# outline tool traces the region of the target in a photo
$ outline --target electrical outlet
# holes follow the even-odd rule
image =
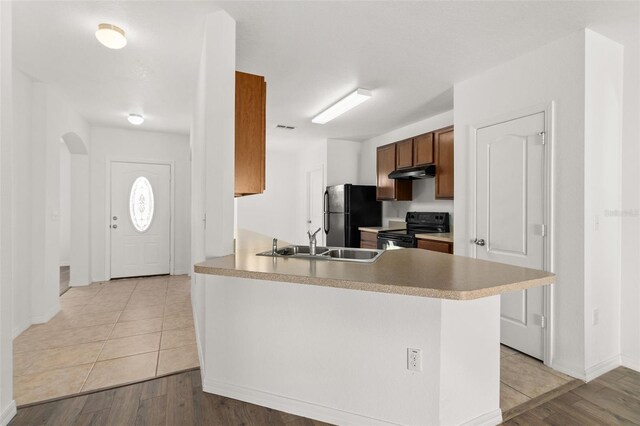
[[[421,350],[419,349],[407,348],[407,369],[411,371],[418,371],[418,372],[422,371],[422,361]]]
[[[598,310],[597,308],[593,310],[592,317],[592,321],[593,325],[598,325],[599,323],[599,308]]]

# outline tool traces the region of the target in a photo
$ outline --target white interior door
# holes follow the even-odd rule
[[[170,165],[113,162],[111,166],[111,213],[110,217],[111,227],[111,278],[168,274],[170,270],[170,216],[171,208]]]
[[[544,144],[545,116],[543,112],[482,128],[477,131],[476,186],[476,258],[536,269],[544,269]],[[501,295],[501,343],[540,359],[544,358],[544,299],[542,287]]]
[[[309,172],[307,180],[308,184],[307,192],[308,194],[308,215],[307,219],[308,229],[313,232],[322,227],[323,219],[323,196],[324,192],[323,173],[322,169],[317,169]],[[318,244],[324,244],[324,232],[320,231],[317,235],[317,240]]]

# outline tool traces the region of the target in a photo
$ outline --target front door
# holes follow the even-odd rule
[[[477,130],[476,183],[476,258],[536,269],[544,270],[544,172],[545,168],[544,143],[545,118],[544,111],[483,128]],[[544,316],[544,299],[542,287],[501,295],[501,343],[539,359],[544,358]]]
[[[111,212],[110,216],[111,248],[111,278],[168,274],[170,270],[170,214],[171,208],[170,165],[117,162],[111,164]]]

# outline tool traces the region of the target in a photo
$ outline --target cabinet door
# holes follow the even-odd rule
[[[451,244],[446,242],[418,239],[417,244],[417,248],[444,253],[448,253],[450,254],[453,252]]]
[[[433,133],[427,133],[413,138],[413,145],[414,155],[413,153],[414,166],[420,166],[432,164],[434,163],[434,147],[433,140],[434,136]]]
[[[265,188],[265,156],[266,134],[265,118],[266,106],[266,84],[263,77],[236,71],[235,116],[235,195],[239,196],[262,193]]]
[[[377,148],[377,200],[395,200],[395,180],[389,179],[388,175],[395,170],[396,160],[396,144],[392,144]]]
[[[435,198],[440,199],[453,199],[454,195],[454,132],[452,127],[435,132],[435,139],[436,172],[435,181]]]
[[[396,169],[410,168],[414,165],[413,160],[413,139],[408,139],[403,141],[396,143]]]
[[[377,233],[369,232],[365,231],[361,231],[361,243],[360,247],[363,248],[368,248],[373,249],[377,248]]]

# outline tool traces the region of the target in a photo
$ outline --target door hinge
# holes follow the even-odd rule
[[[545,316],[541,316],[540,319],[540,325],[542,329],[546,328],[546,318]]]
[[[205,230],[206,228],[207,222],[206,213],[205,213],[203,217],[204,227]]]
[[[546,229],[546,225],[544,224],[542,224],[541,227],[541,235],[542,237],[546,237],[547,233]]]
[[[538,135],[539,136],[541,137],[541,144],[544,145],[546,144],[546,132],[542,131],[544,132],[539,132]]]

